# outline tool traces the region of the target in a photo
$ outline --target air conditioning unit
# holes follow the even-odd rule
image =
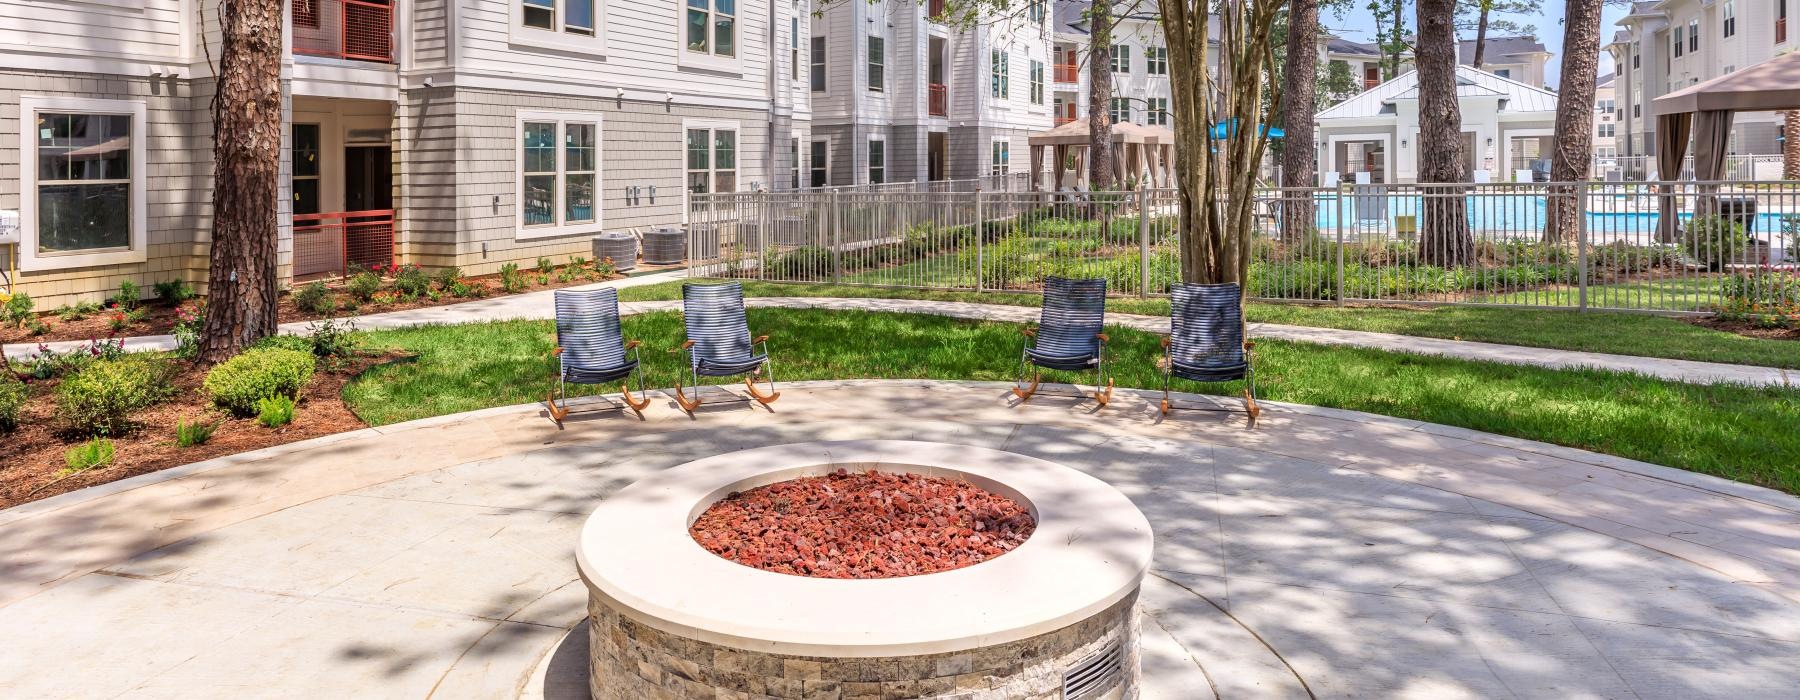
[[[593,239],[592,246],[595,262],[610,258],[616,270],[623,271],[634,269],[637,263],[638,253],[638,240],[633,233],[621,231],[603,233]]]
[[[661,227],[645,233],[643,241],[644,259],[647,264],[665,265],[682,263],[686,259],[687,233],[684,229],[674,227]]]

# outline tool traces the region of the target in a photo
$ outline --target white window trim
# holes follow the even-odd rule
[[[1011,140],[1006,138],[996,138],[990,141],[990,161],[989,174],[993,176],[1011,175],[1010,162],[1010,152]],[[1000,169],[1002,163],[994,158],[1000,146],[1004,146],[1004,153],[1005,157],[1004,170]]]
[[[866,36],[863,46],[864,89],[868,92],[886,94],[887,80],[889,62],[889,48],[886,37],[878,35]],[[880,41],[882,49],[881,64],[873,63],[870,49],[872,39]],[[881,67],[881,79],[879,84],[870,84],[870,79],[873,68],[878,65]]]
[[[563,17],[565,5],[564,0],[557,0],[555,14],[555,30],[549,30],[525,26],[523,0],[509,0],[510,6],[508,29],[508,44],[515,46],[548,49],[580,53],[586,58],[602,59],[606,51],[607,21],[606,5],[608,0],[594,0],[594,37],[571,34],[564,30]]]
[[[21,243],[18,247],[21,269],[27,271],[69,269],[107,265],[141,263],[147,261],[147,184],[149,165],[147,161],[147,103],[140,100],[105,100],[78,98],[26,96],[20,98],[20,191]],[[36,115],[41,112],[127,115],[131,117],[130,249],[87,253],[38,254],[37,210],[38,206],[37,179],[38,173]]]
[[[734,55],[727,57],[718,55],[710,51],[706,52],[688,50],[686,38],[687,5],[684,1],[675,5],[675,36],[674,41],[678,67],[720,72],[740,76],[744,74],[744,55],[748,49],[746,42],[746,16],[743,4],[740,0],[737,13],[733,15],[734,21]],[[711,33],[713,26],[709,21],[708,28],[709,48],[715,39]],[[711,12],[709,3],[709,17]]]
[[[515,240],[528,240],[599,233],[603,230],[605,218],[604,193],[605,147],[603,115],[597,112],[560,112],[519,110],[515,116],[512,163],[515,179],[514,201],[515,217]],[[551,122],[558,123],[555,148],[557,171],[555,191],[557,195],[554,211],[560,223],[566,212],[566,202],[562,201],[566,193],[566,149],[563,124],[568,122],[591,123],[595,126],[595,217],[594,221],[566,224],[525,226],[524,217],[523,130],[527,122]]]
[[[683,119],[678,142],[677,170],[680,174],[680,189],[683,199],[683,210],[684,223],[691,209],[690,195],[687,178],[689,171],[687,164],[687,131],[694,129],[725,130],[736,132],[736,166],[733,171],[738,175],[735,179],[733,192],[742,192],[746,181],[743,154],[744,132],[739,120],[704,119]],[[717,173],[716,155],[710,151],[713,146],[709,143],[709,173]],[[708,193],[717,193],[716,189]]]
[[[825,178],[823,187],[831,187],[832,161],[833,146],[836,140],[830,135],[811,134],[807,137],[806,141],[808,149],[807,154],[808,159],[806,171],[807,187],[813,187],[811,180],[812,169],[811,164],[811,159],[818,146],[821,142],[825,144],[823,152],[825,156]]]
[[[881,166],[882,174],[882,185],[893,181],[887,177],[890,168],[887,164],[889,153],[886,148],[885,134],[867,134],[862,144],[863,163],[864,167],[863,174],[863,184],[875,184],[870,176],[875,166],[872,163],[872,152],[869,147],[873,143],[878,142],[882,144],[883,162]]]
[[[808,77],[807,90],[809,94],[830,95],[830,77],[829,72],[830,62],[829,50],[830,44],[829,35],[811,35],[808,39],[807,47],[808,51]],[[811,89],[811,82],[814,71],[823,76],[821,84],[822,89],[816,90]],[[812,50],[812,42],[815,39],[821,40],[823,50],[816,54]]]

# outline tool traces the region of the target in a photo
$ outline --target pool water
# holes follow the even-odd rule
[[[1315,224],[1322,233],[1338,229],[1340,213],[1345,228],[1353,230],[1395,230],[1400,217],[1412,217],[1415,229],[1421,210],[1421,197],[1404,195],[1340,197],[1334,195],[1318,197]],[[1481,233],[1542,232],[1546,225],[1546,197],[1539,195],[1479,195],[1466,197],[1468,218],[1473,229]],[[1661,216],[1654,196],[1621,196],[1611,203],[1597,196],[1593,201],[1595,205],[1630,206],[1638,210],[1621,212],[1591,211],[1586,216],[1590,232],[1624,236],[1631,235],[1654,236]],[[1755,217],[1750,233],[1765,235],[1780,233],[1784,218],[1800,219],[1800,214],[1763,212]],[[1677,215],[1683,222],[1693,217],[1690,211]]]

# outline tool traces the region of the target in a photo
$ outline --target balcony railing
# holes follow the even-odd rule
[[[945,84],[934,83],[928,85],[928,111],[931,116],[942,117],[947,117],[947,88]]]
[[[292,0],[291,20],[293,39],[293,50],[296,54],[385,63],[393,63],[393,6],[389,0]]]
[[[937,20],[943,18],[946,8],[946,0],[927,0],[926,7],[928,19]]]
[[[356,271],[392,265],[394,258],[394,210],[339,212],[293,216],[293,276],[298,279],[322,276],[346,276]]]
[[[1054,106],[1053,111],[1054,125],[1060,126],[1060,125],[1074,121],[1076,118],[1077,105],[1073,103],[1064,103]]]
[[[1075,83],[1079,82],[1078,75],[1078,66],[1074,64],[1056,64],[1054,67],[1054,80],[1059,83]]]

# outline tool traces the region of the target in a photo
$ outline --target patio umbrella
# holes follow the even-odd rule
[[[1237,119],[1232,118],[1218,124],[1213,128],[1212,139],[1221,140],[1228,138],[1237,128]],[[1267,125],[1257,125],[1265,137],[1273,139],[1281,139],[1285,137],[1285,131],[1279,127],[1271,127]]]

